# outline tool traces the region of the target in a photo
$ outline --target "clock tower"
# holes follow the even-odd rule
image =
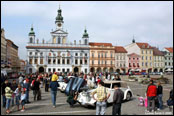
[[[63,29],[63,23],[64,23],[62,15],[62,9],[61,11],[60,6],[59,4],[59,8],[57,12],[58,12],[55,23],[56,25],[56,30],[51,32],[52,38],[52,43],[57,44],[66,44],[68,34],[66,30],[65,32]]]

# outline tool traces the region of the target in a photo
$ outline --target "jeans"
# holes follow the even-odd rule
[[[11,98],[7,98],[6,101],[6,109],[9,109],[11,100]]]
[[[16,105],[19,106],[20,105],[19,100],[20,102],[20,95],[18,96],[16,96]]]
[[[12,97],[11,101],[12,99],[12,106],[14,106],[14,104],[15,94],[13,92]]]
[[[150,111],[150,109],[155,110],[155,97],[148,97],[148,103],[147,110]]]
[[[112,116],[113,115],[121,115],[121,103],[117,104],[113,104]]]
[[[51,97],[53,105],[56,106],[56,99],[57,91],[52,91],[51,89]]]
[[[162,96],[164,95],[160,94],[158,96],[159,108],[162,109],[163,109],[163,105]]]
[[[3,107],[7,106],[6,105],[6,96],[5,95],[1,96],[3,97]]]
[[[26,90],[26,97],[25,101],[28,102],[29,100],[29,91]]]
[[[106,109],[107,106],[105,101],[101,102],[97,102],[96,105],[96,115],[105,115]]]

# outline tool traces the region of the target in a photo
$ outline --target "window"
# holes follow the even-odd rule
[[[139,58],[136,59],[139,60]]]
[[[112,62],[111,60],[111,64],[112,66]]]
[[[150,61],[152,59],[150,55]]]
[[[60,71],[60,68],[58,68],[58,71]]]
[[[60,59],[59,58],[57,62],[58,62],[59,65],[60,63]]]
[[[35,62],[35,64],[38,64],[38,59],[36,57]]]
[[[67,64],[70,64],[70,60],[68,58],[67,60]]]
[[[102,54],[102,59],[103,57],[103,52]]]
[[[75,56],[78,56],[78,53],[76,53]]]
[[[148,60],[148,56],[146,56],[146,60]]]
[[[75,63],[76,64],[78,64],[78,60],[76,58]]]
[[[94,60],[92,60],[92,65],[94,65]]]
[[[32,58],[29,59],[29,64],[32,64]]]
[[[129,63],[129,67],[131,67],[131,63]]]
[[[144,66],[144,62],[142,62],[142,66]]]
[[[87,69],[85,69],[85,73],[87,73]]]
[[[48,64],[51,64],[51,59],[48,59]]]
[[[98,64],[100,65],[100,60],[98,60]]]
[[[32,37],[30,37],[30,43],[32,43]]]
[[[35,56],[37,56],[37,54],[39,53],[35,52]]]
[[[142,56],[142,60],[144,60],[144,56]]]
[[[131,60],[131,58],[128,59]]]
[[[61,38],[59,36],[58,38],[58,44],[62,43],[61,42]]]
[[[147,49],[146,51],[146,55],[148,53]]]
[[[87,60],[85,58],[85,63],[87,66]]]
[[[40,59],[40,64],[43,64],[43,58]]]
[[[135,60],[135,58],[132,59]]]
[[[112,57],[112,51],[111,53],[111,59]]]
[[[86,58],[88,56],[86,52],[85,54]]]
[[[107,53],[105,53],[105,59],[107,57]]]
[[[56,64],[56,59],[53,59],[53,64]]]
[[[98,53],[98,58],[100,58],[100,53]]]
[[[146,68],[148,66],[148,62],[146,62],[145,64]]]
[[[40,56],[43,56],[43,53],[41,51]]]
[[[142,53],[143,55],[143,51],[142,49]]]
[[[80,57],[81,56],[84,54],[80,53]]]
[[[65,69],[63,67],[62,72],[65,72]]]
[[[94,53],[92,53],[92,58],[94,58]]]
[[[62,59],[62,64],[65,64],[65,59]]]
[[[80,63],[82,66],[82,59],[80,59]]]
[[[53,73],[56,71],[54,67],[53,69]]]
[[[70,69],[68,67],[67,72],[70,72]]]
[[[88,43],[88,40],[86,38],[85,40],[85,45],[89,44]]]
[[[105,61],[105,66],[107,63],[107,61]]]
[[[51,68],[50,69],[49,67],[48,72],[51,72]]]
[[[30,52],[29,55],[32,55],[32,52]]]

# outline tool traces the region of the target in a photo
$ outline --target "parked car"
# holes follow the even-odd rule
[[[110,93],[110,97],[108,98],[107,103],[112,103],[113,101],[113,97],[115,89],[114,90],[114,85],[120,85],[120,89],[124,92],[124,100],[128,101],[133,97],[133,93],[131,89],[130,90],[129,86],[127,86],[126,82],[122,81],[104,81],[104,86],[108,88]],[[80,93],[79,94],[77,100],[81,105],[86,106],[95,106],[96,104],[96,100],[93,99],[91,93],[96,89],[92,89],[90,90],[84,91]],[[97,97],[97,94],[95,94],[94,97]]]

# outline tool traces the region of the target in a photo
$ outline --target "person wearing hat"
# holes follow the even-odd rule
[[[49,87],[51,88],[51,97],[54,109],[56,106],[56,97],[57,93],[58,81],[57,83],[58,77],[56,71],[52,76],[51,82]]]

